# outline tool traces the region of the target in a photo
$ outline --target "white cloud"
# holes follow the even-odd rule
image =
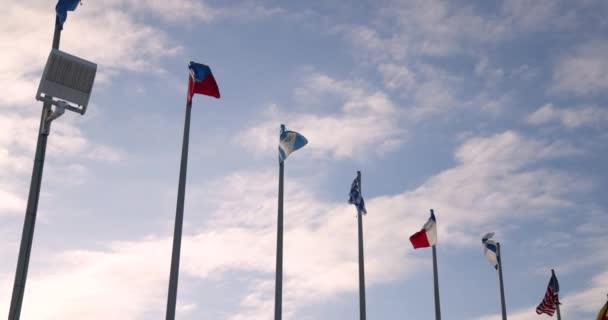
[[[25,206],[25,200],[21,196],[9,191],[3,189],[9,187],[0,185],[0,214],[9,214],[17,212],[21,210],[24,210]]]
[[[567,295],[563,301],[569,303],[563,307],[565,315],[572,317],[583,312],[595,316],[599,311],[605,302],[606,300],[606,289],[608,286],[608,271],[601,272],[592,278],[590,285],[580,291]]]
[[[392,90],[398,89],[404,98],[414,98],[415,112],[420,116],[437,115],[461,106],[473,106],[481,102],[481,110],[494,115],[503,110],[500,101],[503,97],[496,99],[484,91],[474,96],[466,89],[477,83],[466,78],[458,80],[443,77],[456,68],[454,74],[462,74],[463,58],[474,58],[477,62],[471,71],[478,77],[484,89],[497,89],[503,82],[510,66],[492,62],[493,48],[507,41],[512,41],[524,36],[549,30],[572,30],[580,19],[577,15],[581,8],[593,7],[591,3],[575,4],[566,2],[545,0],[539,1],[521,0],[505,1],[496,6],[456,5],[448,1],[435,0],[427,1],[416,0],[412,1],[388,1],[371,13],[368,24],[359,25],[337,26],[333,30],[341,34],[356,47],[356,56],[363,57],[364,64],[374,64],[383,78],[385,86]],[[527,79],[535,77],[539,70],[528,68],[517,68],[512,74]],[[460,67],[454,68],[448,61],[455,61]],[[437,71],[428,74],[429,65]],[[580,88],[589,86],[580,83]],[[564,75],[569,76],[567,69]]]
[[[23,319],[142,319],[142,315],[147,311],[160,312],[165,304],[163,299],[166,289],[160,279],[168,273],[168,264],[149,263],[161,259],[169,247],[169,242],[144,241],[139,243],[116,244],[112,250],[107,252],[78,250],[65,252],[58,256],[41,277],[30,277],[26,290],[22,314]],[[8,308],[7,301],[1,308]],[[3,287],[7,288],[9,284],[5,283]]]
[[[525,0],[516,0],[506,1],[493,12],[484,13],[482,9],[469,5],[456,5],[447,1],[437,0],[389,1],[373,13],[376,20],[372,20],[372,26],[363,26],[339,27],[335,29],[342,32],[359,47],[378,53],[376,57],[387,58],[398,61],[421,55],[444,56],[457,53],[476,54],[475,49],[484,44],[490,44],[513,37],[524,32],[571,28],[575,23],[575,6],[548,0],[537,1]]]
[[[474,69],[474,74],[479,77],[484,79],[487,86],[495,86],[504,76],[504,70],[501,68],[492,66],[487,56],[483,56],[479,58],[479,59]]]
[[[191,20],[195,20],[203,22],[210,22],[216,18],[218,13],[216,9],[211,7],[202,1],[188,0],[171,0],[167,1],[157,0],[142,1],[130,0],[112,0],[117,3],[123,3],[131,9],[139,13],[152,13],[170,22],[181,22]]]
[[[572,129],[588,126],[600,126],[603,124],[608,123],[608,110],[596,107],[559,108],[554,107],[552,104],[546,104],[526,117],[527,122],[534,125],[545,125],[555,123],[567,128]]]
[[[561,1],[543,0],[511,0],[504,1],[501,9],[503,17],[503,23],[507,24],[514,28],[522,30],[533,30],[537,31],[560,28],[564,28],[573,23],[573,17],[571,13],[560,10]]]
[[[455,156],[459,164],[434,176],[414,191],[407,193],[404,201],[415,208],[414,212],[421,212],[433,206],[441,216],[440,238],[450,239],[450,243],[459,244],[477,244],[483,230],[500,224],[507,219],[523,219],[527,217],[534,217],[548,210],[572,206],[567,197],[571,194],[587,187],[585,182],[563,173],[540,169],[534,170],[525,168],[530,165],[544,160],[571,155],[573,149],[556,142],[527,139],[511,130],[503,133],[488,137],[471,138],[456,150]]]
[[[117,162],[123,160],[125,156],[124,153],[112,147],[102,145],[98,145],[91,148],[90,152],[87,153],[88,157],[95,160],[99,160],[109,162]]]
[[[473,48],[485,43],[493,43],[523,31],[542,29],[554,26],[565,19],[556,19],[563,15],[551,1],[536,2],[532,1],[508,1],[496,13],[483,15],[475,7],[454,5],[446,1],[437,0],[427,1],[415,0],[417,1],[391,1],[376,12],[380,27],[376,29],[369,26],[339,27],[335,30],[340,30],[357,46],[373,52],[371,56],[372,60],[385,59],[400,61],[421,55],[442,56],[458,53],[475,54]],[[381,26],[391,26],[385,31]]]
[[[513,69],[510,73],[511,77],[518,78],[522,80],[527,81],[531,80],[535,78],[539,75],[539,69],[534,67],[532,67],[526,64],[524,64]]]
[[[605,271],[598,274],[591,279],[591,283],[580,289],[573,292],[560,287],[560,300],[562,303],[560,307],[561,313],[564,318],[583,319],[596,316],[599,311],[606,301],[606,287],[608,287],[608,272]],[[519,309],[509,313],[509,319],[522,320],[534,319],[538,317],[535,311],[536,305]],[[479,317],[478,320],[500,320],[502,315],[497,314]],[[539,304],[543,297],[539,296]],[[607,261],[605,259],[602,265]]]
[[[39,120],[34,116],[22,115],[18,112],[10,113],[0,108],[0,204],[0,215],[7,214],[21,213],[25,211],[27,192],[34,159]],[[56,181],[61,181],[62,185],[78,185],[83,183],[88,169],[81,164],[88,159],[100,161],[115,162],[122,159],[122,153],[114,148],[97,144],[90,141],[76,125],[78,119],[69,113],[52,124],[51,131],[48,141],[46,156],[45,176]]]
[[[411,275],[426,264],[404,248],[408,235],[416,231],[424,223],[429,207],[437,209],[440,242],[448,246],[478,246],[479,236],[490,226],[508,221],[529,219],[553,209],[569,205],[566,194],[576,187],[571,178],[552,171],[525,169],[535,162],[567,155],[552,142],[527,139],[512,131],[496,135],[470,139],[454,152],[459,164],[437,174],[415,189],[395,195],[367,199],[368,214],[364,219],[367,285],[372,286]],[[210,212],[212,217],[190,234],[184,235],[181,268],[182,289],[189,286],[188,278],[223,279],[229,271],[250,272],[249,285],[238,293],[241,297],[240,306],[225,317],[235,320],[267,318],[272,311],[275,246],[276,174],[262,173],[237,173],[195,188],[192,199],[213,198],[211,203],[194,202],[190,210]],[[47,260],[43,274],[31,274],[26,295],[23,315],[35,319],[79,319],[86,314],[88,319],[108,319],[120,314],[122,319],[143,319],[147,316],[163,313],[170,253],[170,238],[153,236],[139,241],[117,242],[102,250],[70,250]],[[355,209],[349,204],[323,201],[313,192],[316,182],[294,178],[285,187],[285,233],[284,300],[285,318],[296,319],[303,307],[330,301],[341,294],[357,290],[357,258]],[[66,293],[58,296],[55,290],[60,285]],[[186,303],[185,310],[194,313],[193,307]],[[149,263],[162,260],[168,263]],[[3,285],[8,287],[8,276]]]
[[[390,89],[396,89],[400,90],[409,91],[415,83],[416,79],[415,73],[414,73],[407,67],[403,65],[391,64],[380,64],[378,68],[383,77],[385,85]]]
[[[93,1],[79,7],[75,13],[70,14],[62,35],[60,48],[65,51],[95,62],[99,64],[100,77],[123,70],[140,71],[148,70],[162,57],[175,54],[180,48],[174,44],[170,44],[166,33],[157,27],[136,21],[129,13],[122,10],[117,2],[102,3]],[[0,84],[9,94],[3,94],[0,98],[0,104],[5,106],[33,102],[41,71],[50,50],[53,33],[54,13],[52,6],[48,2],[36,1],[25,4],[20,2],[11,2],[6,4],[5,27],[0,30],[0,41],[3,45],[0,61]]]
[[[572,206],[569,196],[588,187],[586,182],[569,173],[534,167],[542,161],[570,155],[577,150],[560,142],[529,139],[511,130],[499,134],[469,139],[454,152],[456,165],[436,174],[413,190],[367,199],[370,214],[365,218],[368,285],[372,286],[411,275],[425,264],[403,248],[409,234],[421,226],[430,207],[437,209],[441,242],[449,246],[479,246],[479,236],[485,231],[504,222],[548,217],[549,210]],[[44,261],[44,274],[31,274],[23,316],[35,319],[142,319],[164,313],[170,239],[164,235],[127,242],[118,242],[97,250],[70,250]],[[276,200],[276,176],[267,172],[258,174],[246,173],[231,174],[197,190],[214,202],[206,204],[195,195],[193,211],[206,211],[214,216],[184,238],[182,265],[183,286],[189,286],[188,278],[224,279],[229,271],[252,272],[249,287],[241,289],[241,306],[225,317],[235,320],[268,318],[272,313]],[[236,139],[255,152],[275,152],[279,119],[288,119],[287,126],[306,135],[312,143],[304,149],[316,158],[357,158],[371,152],[382,154],[400,146],[407,138],[402,111],[386,93],[361,82],[338,80],[317,72],[306,79],[307,83],[294,94],[312,109],[284,112],[273,106],[261,122]],[[403,63],[412,54],[441,56],[467,50],[466,43],[478,37],[486,42],[509,32],[502,22],[478,16],[472,8],[455,8],[444,2],[408,2],[400,12],[404,18],[401,33],[389,34],[364,27],[354,29],[361,46],[377,53],[375,62],[387,88],[414,91],[413,116],[422,116],[464,103],[455,97],[462,79],[425,64]],[[293,179],[287,186],[285,256],[285,319],[303,318],[298,313],[303,307],[330,301],[341,294],[356,291],[356,223],[353,206],[321,200],[312,190],[319,189],[314,181]],[[193,1],[108,1],[86,4],[68,18],[64,46],[103,65],[101,78],[111,78],[124,71],[141,71],[158,65],[158,60],[179,50],[160,29],[137,18],[150,12],[169,22],[193,19],[204,23],[230,14],[226,11]],[[0,212],[23,210],[24,197],[12,189],[12,179],[30,172],[37,121],[34,115],[0,113],[0,161],[1,170],[12,173],[0,177]],[[14,79],[0,77],[0,83],[16,94],[0,102],[0,106],[30,101],[46,51],[31,44],[50,43],[50,28],[11,19],[6,24],[18,26],[30,40],[17,46],[21,53],[0,61],[0,74],[17,75]],[[65,117],[53,129],[51,162],[69,157],[77,160],[66,165],[84,174],[80,162],[88,158],[120,162],[125,153],[90,141],[74,122]],[[561,122],[574,127],[586,124],[595,113],[580,118],[552,109],[532,118],[531,123]],[[11,13],[37,22],[46,19],[50,10],[9,3]],[[540,8],[512,23],[534,28],[553,15],[554,7]],[[187,301],[177,307],[182,314],[196,314],[197,305]],[[245,7],[264,16],[281,12],[251,4]],[[481,76],[493,70],[485,60],[477,65]],[[468,103],[498,109],[478,96]],[[0,290],[0,308],[7,308],[8,290]],[[7,33],[0,29],[0,40],[18,41]],[[604,279],[593,280],[593,290],[606,286]],[[0,278],[1,287],[8,288],[12,278],[8,276]],[[514,4],[511,15],[528,14]],[[92,25],[109,25],[109,30],[91,30]],[[29,71],[17,70],[18,63],[32,65]],[[114,40],[103,50],[96,50],[100,44]],[[419,38],[409,33],[412,29],[423,33]],[[159,33],[150,43],[142,41]],[[81,34],[96,34],[83,40]],[[100,12],[102,4],[109,12]],[[77,176],[73,183],[82,183]]]
[[[267,120],[247,130],[234,140],[252,151],[259,153],[266,153],[276,150],[278,125],[284,120],[288,128],[298,131],[307,137],[310,142],[306,149],[311,151],[315,156],[322,157],[327,155],[337,158],[360,158],[370,154],[382,154],[392,150],[404,142],[406,138],[406,133],[399,121],[401,114],[390,98],[383,92],[366,88],[364,84],[337,80],[323,74],[316,73],[306,78],[306,85],[295,91],[296,96],[301,98],[306,105],[322,104],[323,113],[300,112],[284,113],[273,107],[267,111]]]
[[[552,91],[558,94],[564,94],[573,93],[580,96],[593,96],[603,94],[608,88],[608,42],[603,40],[596,40],[584,44],[577,48],[571,53],[559,60],[554,67],[553,76],[553,84]]]
[[[4,5],[5,12],[3,26],[0,30],[0,85],[6,92],[0,96],[0,173],[0,202],[4,203],[4,212],[24,211],[28,178],[31,171],[39,123],[40,102],[35,102],[34,97],[40,75],[51,45],[54,21],[53,5],[43,1],[33,1],[26,4],[21,2],[11,2]],[[137,21],[128,11],[122,10],[122,1],[108,1],[104,2],[88,2],[70,14],[61,38],[61,49],[96,62],[99,66],[98,80],[108,79],[124,71],[143,71],[156,64],[162,57],[175,54],[180,47],[170,44],[166,33],[154,26]],[[112,147],[95,144],[86,137],[79,127],[80,119],[71,112],[53,122],[48,144],[47,161],[49,170],[44,173],[61,176],[61,181],[73,184],[82,184],[86,168],[78,163],[87,158],[105,161],[120,161],[122,153]]]

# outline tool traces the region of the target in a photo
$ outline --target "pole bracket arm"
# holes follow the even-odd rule
[[[64,114],[66,110],[67,110],[83,115],[85,110],[74,107],[67,102],[62,100],[56,100],[52,97],[46,95],[38,98],[36,99],[44,102],[45,109],[47,105],[54,106],[54,108],[48,108],[44,116],[43,122],[40,131],[44,134],[48,134],[50,131],[50,125],[52,121],[58,118]]]

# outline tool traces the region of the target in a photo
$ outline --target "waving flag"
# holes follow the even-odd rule
[[[70,11],[75,11],[78,5],[81,1],[82,0],[59,0],[56,6],[56,14],[58,18],[59,22],[60,28],[63,29],[63,25],[67,19],[67,12]]]
[[[366,214],[367,212],[365,206],[364,200],[361,194],[361,189],[359,183],[358,178],[355,178],[351,186],[348,203],[350,204],[354,204],[355,205],[357,209],[359,214],[361,213]]]
[[[494,232],[492,232],[487,234],[482,238],[482,242],[484,249],[484,253],[487,258],[492,265],[493,265],[495,269],[498,269],[498,263],[497,248],[496,243],[492,240],[490,239],[494,236]]]
[[[197,93],[205,95],[212,96],[216,98],[220,98],[220,94],[218,86],[215,80],[210,68],[208,66],[194,62],[190,62],[189,67],[190,74],[188,86],[188,102],[191,103],[193,95]]]
[[[306,138],[302,135],[296,132],[286,130],[285,125],[281,124],[281,128],[279,146],[279,161],[282,162],[293,152],[305,146],[308,142]]]
[[[431,215],[427,222],[424,225],[422,229],[414,234],[410,237],[410,241],[415,249],[429,247],[435,245],[437,242],[437,234],[436,219],[433,210],[431,210]]]
[[[559,294],[559,283],[552,269],[552,275],[549,282],[544,298],[541,302],[536,309],[536,313],[540,315],[544,313],[552,317],[558,307],[559,303],[558,292]]]
[[[600,311],[596,319],[597,320],[608,320],[608,302],[607,302]]]

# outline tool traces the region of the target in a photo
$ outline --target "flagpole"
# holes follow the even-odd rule
[[[362,212],[358,211],[358,242],[359,264],[359,288],[360,320],[366,320],[366,311],[365,288],[365,283],[364,260],[363,233],[362,220]],[[359,188],[359,192],[362,196],[361,172],[357,170],[357,177]]]
[[[170,278],[168,293],[166,316],[166,320],[175,320],[175,315],[178,280],[181,244],[185,195],[186,179],[188,155],[189,137],[192,102],[190,98],[186,106],[186,111],[183,136],[182,150],[178,188],[176,212],[174,230]]]
[[[432,247],[433,260],[434,280],[435,307],[436,320],[441,320],[440,303],[439,291],[438,278],[437,263],[436,252],[436,248],[434,244]]]
[[[556,307],[557,313],[557,320],[561,320],[560,301],[559,303],[559,294],[558,292],[558,296],[557,309]],[[553,268],[551,271],[552,272],[552,276],[556,278],[555,273]]]
[[[284,160],[279,160],[279,181],[278,204],[277,234],[276,268],[275,275],[275,299],[274,320],[282,320],[282,284],[283,250],[283,201],[284,179]]]
[[[502,259],[500,247],[500,243],[496,242],[497,250],[498,266],[499,278],[500,290],[501,298],[501,302],[502,320],[507,320],[506,308],[504,292],[503,276],[502,269]]]
[[[33,239],[42,178],[47,142],[50,131],[50,121],[45,120],[52,113],[50,101],[45,100],[42,110],[38,137],[34,163],[31,179],[27,205],[22,234],[14,283],[8,320],[19,320],[24,294]],[[59,49],[61,30],[59,19],[56,15],[52,49]]]
[[[435,304],[435,308],[436,320],[441,320],[440,301],[439,291],[438,276],[438,269],[437,262],[436,247],[434,244],[432,247],[433,264],[434,278],[434,288]],[[431,210],[431,214],[434,215],[434,212],[432,208]]]

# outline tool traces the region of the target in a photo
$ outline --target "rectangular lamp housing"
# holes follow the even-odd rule
[[[76,110],[81,114],[85,113],[90,97],[92,90],[97,69],[97,64],[91,62],[55,49],[50,52],[36,96],[36,100],[46,100],[54,98],[68,102],[70,104],[77,106]]]

